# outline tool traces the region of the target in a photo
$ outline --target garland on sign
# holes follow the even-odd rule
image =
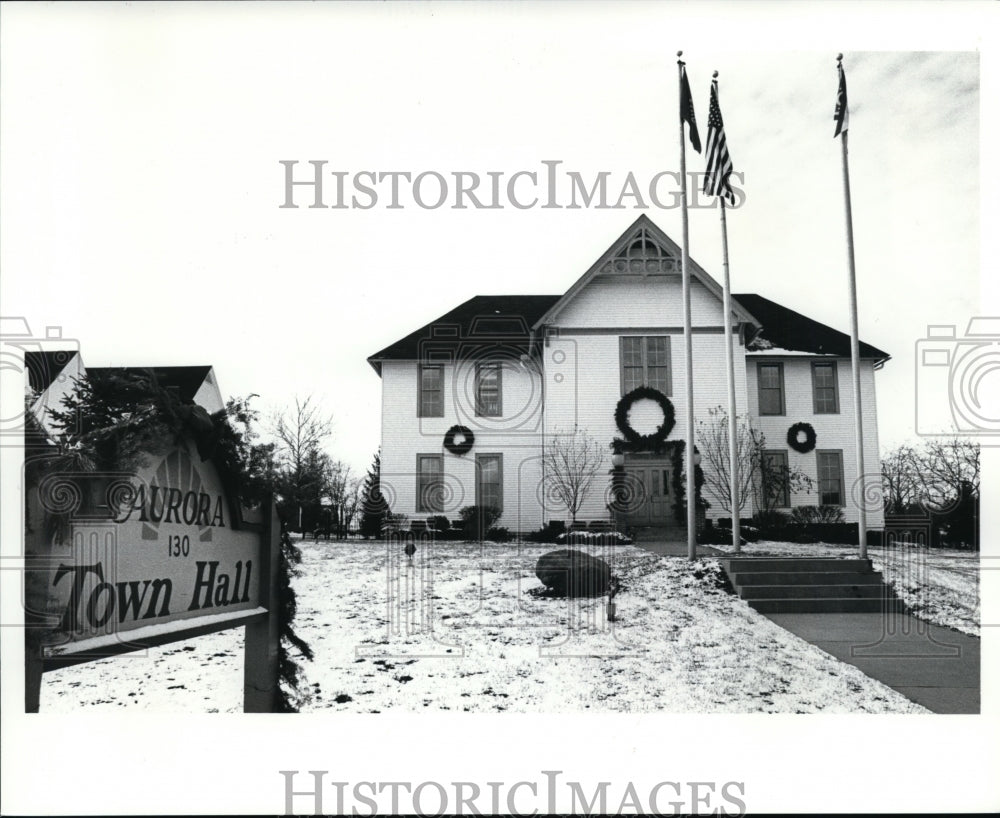
[[[472,431],[467,427],[460,425],[455,425],[450,428],[446,434],[444,440],[444,446],[448,451],[457,456],[461,456],[469,452],[473,447],[475,438]],[[461,441],[456,443],[456,436],[461,436]]]
[[[638,449],[655,449],[663,444],[675,424],[675,413],[671,402],[664,394],[657,390],[647,386],[640,386],[623,396],[618,403],[615,412],[615,422],[627,442]],[[662,423],[653,433],[646,435],[639,434],[630,424],[628,418],[630,410],[636,402],[645,399],[654,400],[660,407],[664,416]]]
[[[799,453],[807,453],[813,450],[816,445],[817,436],[815,430],[810,424],[803,422],[799,422],[791,426],[788,431],[787,440],[788,445]],[[804,433],[806,438],[802,441],[799,441],[799,434]]]
[[[62,410],[51,410],[55,432],[50,435],[30,411],[26,411],[26,475],[30,486],[40,483],[47,476],[62,473],[80,482],[88,473],[136,471],[148,462],[149,453],[180,444],[188,437],[193,438],[200,457],[213,463],[227,492],[249,507],[271,501],[273,477],[260,461],[260,447],[251,428],[257,414],[249,409],[249,399],[231,399],[225,408],[213,414],[161,387],[153,370],[122,371],[101,377],[88,376],[74,379],[74,389],[62,401]],[[280,627],[278,712],[295,712],[309,699],[298,663],[288,650],[292,646],[306,661],[314,658],[310,645],[296,633],[294,625],[297,602],[291,579],[298,575],[302,554],[289,537],[287,526],[281,521],[281,547],[277,577]],[[69,516],[49,513],[49,525],[68,529]]]
[[[298,713],[301,705],[308,702],[311,697],[305,685],[301,666],[289,651],[289,645],[294,646],[304,659],[312,661],[314,656],[311,646],[297,634],[293,625],[297,611],[297,596],[292,584],[292,579],[301,575],[302,552],[291,540],[287,525],[281,520],[281,559],[277,578],[280,616],[280,632],[278,665],[279,671],[279,686],[278,711],[285,713]]]

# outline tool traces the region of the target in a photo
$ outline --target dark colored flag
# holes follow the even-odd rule
[[[680,117],[682,122],[687,122],[689,127],[689,135],[692,146],[699,154],[701,151],[701,143],[696,122],[694,106],[685,66],[681,65],[680,112]]]
[[[835,137],[848,131],[849,118],[846,77],[842,64],[838,62],[839,84],[834,118],[836,122]]]
[[[729,181],[733,168],[727,145],[718,98],[718,83],[713,80],[710,95],[706,152],[707,156],[706,175],[703,190],[706,194],[725,197],[731,204],[736,200]]]

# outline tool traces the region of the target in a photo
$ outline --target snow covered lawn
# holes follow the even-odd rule
[[[882,573],[914,615],[929,622],[975,636],[980,636],[979,554],[975,552],[904,545],[891,547],[869,546],[868,553],[875,570]],[[825,544],[796,544],[783,542],[762,541],[741,546],[743,556],[857,557],[857,546]],[[713,546],[721,551],[732,552],[731,546]]]
[[[315,662],[303,663],[312,698],[303,709],[368,713],[389,711],[554,712],[823,712],[914,713],[927,711],[889,688],[783,630],[720,588],[719,561],[660,557],[634,546],[580,548],[608,560],[624,585],[616,598],[618,621],[607,622],[606,597],[572,601],[546,597],[534,573],[535,560],[552,546],[443,543],[421,549],[410,566],[398,545],[365,542],[305,543],[302,576],[295,582],[299,597],[298,632],[315,648]],[[242,628],[174,644],[144,655],[102,661],[45,674],[41,712],[67,712],[89,707],[185,712],[239,712],[242,688]]]

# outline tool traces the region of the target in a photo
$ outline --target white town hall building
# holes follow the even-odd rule
[[[552,500],[543,466],[545,449],[555,436],[580,431],[598,441],[606,459],[576,518],[584,520],[611,519],[613,442],[623,438],[615,413],[624,396],[641,386],[654,390],[670,401],[665,411],[658,396],[631,401],[627,424],[643,436],[656,429],[672,407],[675,423],[659,446],[624,446],[624,471],[635,499],[618,519],[634,527],[684,525],[675,509],[685,416],[685,373],[680,248],[644,215],[629,227],[573,286],[563,295],[503,295],[474,297],[367,359],[382,379],[381,488],[392,512],[416,521],[440,514],[453,519],[465,505],[493,505],[503,510],[498,524],[520,533],[538,529],[551,520],[568,520],[567,508]],[[807,474],[815,482],[811,492],[786,490],[778,506],[842,505],[846,522],[857,522],[857,496],[849,336],[755,294],[734,294],[731,322],[722,318],[722,286],[690,259],[695,422],[710,420],[710,410],[727,405],[723,335],[727,323],[735,357],[737,414],[765,434],[767,457]],[[890,357],[885,351],[860,343],[865,471],[879,474],[875,373]],[[815,435],[815,444],[793,448],[788,441],[791,425],[807,423]],[[731,516],[707,485],[703,489],[709,519]],[[884,527],[881,502],[868,506],[868,529]],[[740,511],[744,519],[754,513],[749,504]]]

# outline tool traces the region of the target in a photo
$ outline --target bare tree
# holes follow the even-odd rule
[[[348,484],[342,509],[342,522],[345,538],[353,522],[360,512],[363,500],[364,480],[360,478],[352,478]]]
[[[567,509],[572,522],[576,522],[576,517],[591,488],[594,479],[605,460],[603,449],[598,442],[584,431],[575,430],[571,433],[555,433],[551,439],[546,441],[543,464],[547,495],[555,499]]]
[[[979,548],[980,482],[980,446],[972,440],[957,435],[949,439],[930,439],[918,448],[904,444],[883,455],[881,471],[886,515],[926,514],[935,520],[931,541],[933,545],[949,544],[959,547]]]
[[[803,470],[778,463],[767,456],[765,435],[751,424],[746,416],[738,416],[737,429],[738,507],[743,509],[751,500],[755,510],[766,513],[775,510],[786,492],[811,492],[814,482]],[[723,508],[731,513],[733,509],[730,474],[729,429],[728,412],[719,406],[709,410],[709,421],[699,421],[698,448],[702,458],[702,467],[706,487]]]
[[[294,408],[274,413],[271,420],[271,430],[279,442],[278,451],[279,463],[295,472],[301,471],[312,453],[320,448],[327,437],[331,434],[333,421],[332,416],[322,414],[320,408],[313,403],[313,396],[308,396],[303,400],[296,396]]]
[[[338,537],[344,537],[351,520],[356,512],[359,499],[359,490],[360,482],[354,477],[350,466],[338,460],[331,462],[324,492],[325,496],[331,501],[334,525],[336,529]]]
[[[924,496],[932,503],[948,504],[960,496],[966,483],[973,495],[978,496],[980,491],[980,444],[968,439],[956,436],[950,439],[932,439],[926,442],[918,461],[919,468],[917,470]]]
[[[919,505],[927,511],[943,510],[959,500],[965,493],[978,498],[980,491],[980,447],[975,441],[957,436],[949,439],[933,439],[926,441],[920,449],[904,444],[883,455],[881,472],[887,512],[899,514]]]
[[[722,508],[732,513],[733,509],[730,473],[729,424],[727,411],[720,406],[709,410],[709,421],[699,420],[698,448],[702,458],[702,467],[706,486]],[[743,508],[753,499],[755,490],[754,484],[759,475],[761,462],[760,453],[763,447],[763,434],[751,426],[746,416],[737,416],[737,451],[738,485],[737,508]]]
[[[919,455],[911,446],[903,445],[882,454],[881,461],[881,477],[885,512],[891,514],[900,514],[919,501],[922,495],[919,467]]]
[[[271,421],[271,430],[277,440],[275,453],[278,464],[276,488],[293,513],[300,515],[304,528],[309,528],[318,521],[322,496],[329,481],[333,463],[329,455],[321,448],[331,433],[332,417],[323,414],[310,396],[302,400],[296,396],[294,408],[273,414]]]

